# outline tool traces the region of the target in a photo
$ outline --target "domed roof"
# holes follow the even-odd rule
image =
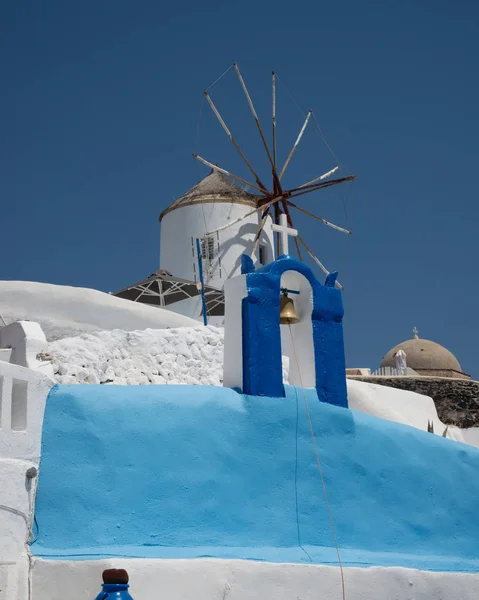
[[[246,191],[221,172],[214,168],[209,174],[185,194],[176,200],[160,214],[160,221],[168,213],[180,207],[205,202],[229,202],[248,205],[256,209],[259,197]]]
[[[407,366],[419,372],[428,370],[455,371],[462,373],[462,369],[456,357],[448,350],[442,346],[432,341],[419,338],[415,330],[414,338],[405,341],[392,348],[384,357],[381,363],[381,367],[394,367],[395,363],[394,356],[398,350],[403,350],[406,355],[406,360]]]

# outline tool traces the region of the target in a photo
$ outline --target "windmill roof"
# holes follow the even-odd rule
[[[168,213],[178,208],[198,203],[228,202],[248,205],[256,209],[259,197],[245,190],[235,183],[228,177],[214,168],[207,176],[174,202],[160,214],[159,221]]]

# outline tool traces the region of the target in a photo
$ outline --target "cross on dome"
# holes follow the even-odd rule
[[[282,254],[287,255],[289,254],[289,236],[294,237],[298,236],[298,230],[288,227],[288,219],[286,214],[282,213],[279,218],[280,224],[272,224],[272,230],[276,232],[281,235],[281,240]]]
[[[415,326],[413,329],[413,338],[415,339],[419,339],[418,332],[418,330]]]

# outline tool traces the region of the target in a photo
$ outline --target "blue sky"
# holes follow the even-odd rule
[[[312,107],[331,148],[347,168],[359,176],[355,183],[303,198],[302,206],[354,231],[349,239],[304,216],[295,221],[302,234],[331,270],[338,269],[344,285],[346,351],[348,366],[377,366],[384,352],[419,328],[419,335],[445,345],[456,354],[464,370],[479,379],[476,340],[479,332],[478,221],[479,97],[479,7],[474,1],[290,2],[186,2],[168,5],[150,0],[135,3],[122,0],[70,3],[57,1],[27,2],[3,4],[0,22],[1,129],[0,154],[1,217],[0,278],[50,282],[114,291],[146,276],[159,267],[159,212],[208,172],[190,156],[195,150],[245,176],[246,172],[206,106],[198,123],[203,91],[235,60],[239,63],[264,123],[269,119],[271,69],[278,71],[278,147],[284,159],[303,121],[301,111]],[[267,176],[266,164],[241,91],[231,70],[211,92],[251,160]],[[293,187],[336,165],[314,127],[309,128],[286,176]]]

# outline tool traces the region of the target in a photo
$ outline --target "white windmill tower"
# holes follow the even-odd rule
[[[302,260],[302,247],[325,273],[329,273],[294,227],[290,209],[297,210],[347,235],[351,232],[314,214],[292,201],[298,197],[354,179],[354,175],[330,179],[339,170],[338,166],[319,176],[294,188],[283,189],[282,179],[313,114],[309,111],[293,146],[281,170],[277,163],[276,132],[276,74],[272,73],[272,146],[270,150],[254,106],[238,66],[235,62],[213,85],[217,83],[229,70],[234,68],[252,114],[271,167],[272,181],[270,188],[265,185],[239,146],[207,91],[203,93],[218,121],[253,177],[254,184],[195,154],[195,158],[211,169],[210,173],[196,185],[166,208],[160,215],[161,229],[160,270],[146,279],[115,294],[121,297],[160,306],[198,318],[208,315],[208,322],[221,323],[224,312],[223,287],[225,280],[238,275],[241,267],[241,255],[247,253],[261,264],[271,262],[280,254],[288,252],[288,236],[293,234],[298,258]]]

